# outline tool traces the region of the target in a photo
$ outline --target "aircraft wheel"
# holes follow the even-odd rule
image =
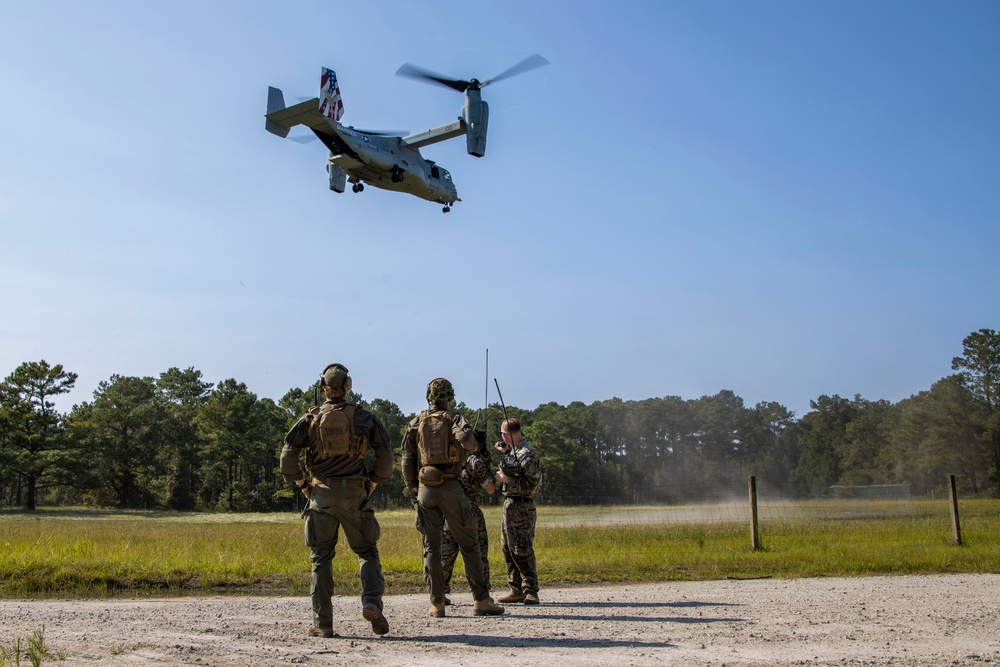
[[[359,187],[359,183],[354,183],[352,186],[352,190],[354,193],[358,193],[360,191]]]
[[[365,188],[364,184],[360,182],[358,183],[357,184],[357,191],[359,192],[363,192]]]
[[[403,176],[400,172],[396,172],[392,174],[391,178],[392,182],[397,183],[402,182],[403,180]]]
[[[451,209],[450,206],[444,206],[442,210],[445,214],[446,213],[450,212]]]

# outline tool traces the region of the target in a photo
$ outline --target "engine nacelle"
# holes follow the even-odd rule
[[[329,179],[329,189],[334,192],[341,193],[345,192],[347,179],[347,173],[339,166],[331,162],[327,163],[327,168]]]
[[[466,102],[463,108],[463,119],[466,124],[467,150],[468,154],[478,157],[485,156],[489,112],[487,103],[480,98],[478,90],[474,91],[470,89],[467,93]]]

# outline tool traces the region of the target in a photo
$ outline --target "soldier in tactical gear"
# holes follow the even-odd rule
[[[410,422],[402,443],[402,472],[404,481],[417,500],[417,526],[423,537],[424,577],[430,593],[431,604],[429,616],[445,617],[444,578],[442,564],[442,541],[443,523],[447,521],[464,561],[466,576],[475,600],[473,611],[474,615],[498,615],[505,611],[491,599],[484,576],[482,559],[479,552],[476,518],[469,500],[457,478],[464,466],[469,452],[475,451],[477,444],[472,427],[463,416],[448,409],[449,402],[455,398],[451,382],[443,378],[436,378],[428,384],[426,396],[430,408]]]
[[[310,547],[312,568],[311,589],[313,623],[309,631],[310,636],[333,637],[332,600],[333,588],[332,563],[341,526],[351,549],[358,555],[362,588],[362,616],[370,622],[374,634],[384,635],[390,628],[383,612],[382,598],[385,586],[377,546],[381,531],[370,500],[376,485],[387,480],[393,470],[393,455],[387,430],[375,416],[360,406],[346,403],[346,395],[353,385],[348,369],[340,364],[329,364],[321,375],[321,387],[326,399],[322,405],[311,409],[296,422],[286,436],[280,458],[280,470],[285,480],[293,483],[309,498],[305,511],[305,544]],[[375,451],[375,462],[371,471],[365,467],[365,455],[369,446]],[[307,476],[300,469],[299,455],[304,450]]]
[[[480,555],[483,563],[484,580],[488,591],[490,590],[489,541],[485,519],[480,504],[480,495],[483,490],[492,495],[496,489],[489,453],[484,431],[475,431],[477,450],[470,454],[458,478],[469,500],[475,514]],[[442,544],[442,564],[444,575],[445,605],[451,604],[449,597],[454,565],[459,554],[459,547],[446,520],[444,526]]]
[[[495,476],[506,499],[503,506],[501,522],[501,544],[511,593],[499,598],[501,602],[510,603],[539,604],[539,589],[535,554],[533,548],[536,519],[535,497],[541,485],[542,475],[538,455],[522,436],[520,423],[516,418],[504,419],[501,428],[502,441],[495,444],[496,449],[501,452],[501,465]]]

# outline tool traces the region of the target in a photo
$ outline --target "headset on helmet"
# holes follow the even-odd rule
[[[445,400],[450,401],[455,398],[454,390],[452,384],[446,378],[435,378],[428,384],[426,396],[428,403],[436,403]]]
[[[352,388],[352,381],[348,370],[344,365],[337,363],[332,363],[325,367],[321,377],[321,386],[328,386],[335,390],[342,390],[346,394]]]

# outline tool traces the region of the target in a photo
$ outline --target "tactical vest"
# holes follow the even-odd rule
[[[417,426],[417,444],[420,456],[421,466],[451,465],[459,461],[459,446],[452,434],[452,421],[451,416],[448,412],[439,410],[429,410],[420,413]]]
[[[354,420],[356,405],[343,403],[336,405],[327,404],[310,409],[309,413],[313,415],[309,428],[309,443],[306,460],[307,467],[310,471],[317,465],[334,456],[350,456],[364,459],[368,445],[368,437],[355,433]]]

